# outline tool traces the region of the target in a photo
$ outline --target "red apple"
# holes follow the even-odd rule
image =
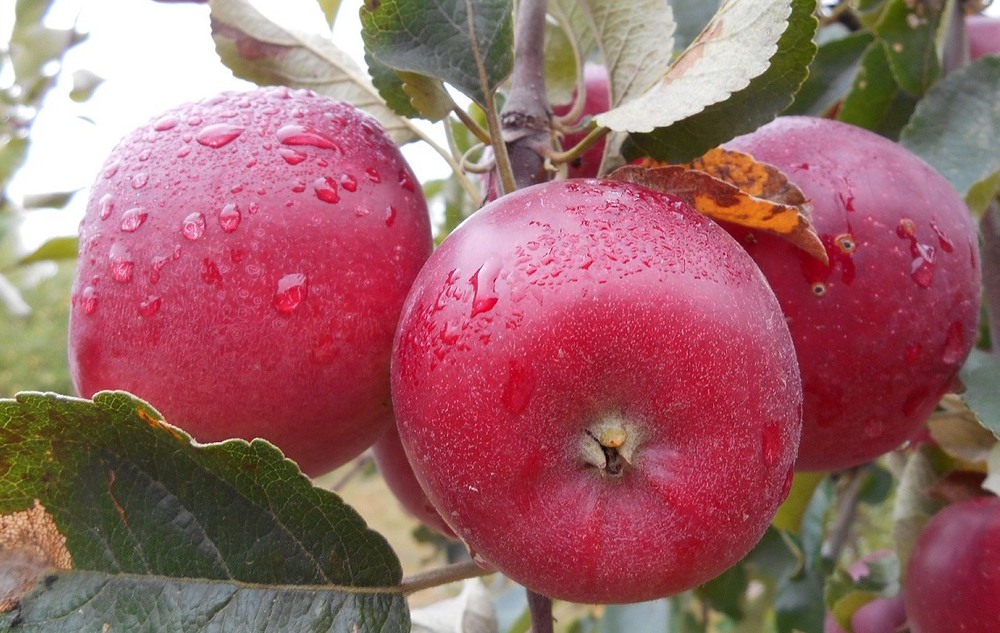
[[[861,606],[851,615],[851,633],[894,633],[901,630],[907,619],[902,596],[895,596],[888,598],[877,598]],[[847,633],[828,612],[824,625],[824,633]]]
[[[777,302],[750,258],[723,230],[679,200],[629,183],[568,179],[516,191],[487,205],[449,235],[419,274],[405,305],[393,351],[392,388],[400,435],[416,475],[437,510],[479,558],[539,594],[585,603],[620,603],[652,599],[694,587],[733,565],[759,540],[788,489],[800,425],[800,384],[792,344]]]
[[[800,470],[840,469],[865,462],[896,448],[919,431],[941,397],[950,388],[975,339],[980,300],[981,273],[976,227],[962,199],[938,172],[899,145],[866,130],[828,119],[784,116],[750,134],[735,139],[727,145],[780,168],[813,201],[813,223],[830,259],[827,266],[783,239],[753,231],[729,227],[759,265],[781,303],[795,343],[802,375],[804,398],[803,435],[796,468]]]
[[[584,81],[585,93],[583,110],[580,117],[569,125],[578,125],[587,118],[608,111],[610,103],[610,89],[607,69],[602,65],[587,63],[584,67]],[[577,159],[568,164],[568,174],[570,178],[588,178],[597,177],[606,143],[606,137],[592,145]],[[564,149],[570,149],[586,138],[587,132],[581,131],[566,134],[560,143]],[[553,107],[553,115],[558,116],[565,116],[571,108],[573,102]]]
[[[967,16],[965,21],[966,33],[969,46],[970,59],[975,60],[987,55],[995,55],[1000,54],[1000,18],[980,14]]]
[[[973,498],[948,505],[931,519],[921,532],[912,550],[905,577],[904,598],[912,633],[994,633],[1000,630],[1000,507],[1000,498],[992,496]]]
[[[149,401],[169,420],[202,441],[262,437],[274,443],[311,475],[321,474],[353,458],[373,443],[392,423],[388,369],[393,334],[405,294],[432,247],[429,219],[419,184],[397,148],[375,120],[350,105],[307,92],[281,88],[228,93],[174,109],[130,134],[114,149],[92,189],[86,215],[81,224],[79,264],[73,289],[69,339],[71,372],[78,392],[86,398],[104,389],[125,389]]]
[[[416,478],[405,452],[395,424],[372,446],[372,453],[378,470],[389,489],[406,511],[431,529],[440,534],[452,538],[456,537],[453,530],[446,524],[432,504]]]

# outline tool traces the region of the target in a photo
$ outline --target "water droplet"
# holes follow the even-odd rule
[[[170,255],[162,255],[154,256],[151,261],[151,269],[149,277],[150,283],[155,285],[160,279],[162,269],[169,263],[175,261],[180,258],[182,250],[178,245]]]
[[[415,192],[415,187],[413,179],[409,172],[404,169],[400,170],[398,180],[399,185],[405,189],[411,192]]]
[[[183,158],[190,154],[192,150],[191,146],[186,145],[178,150],[176,154],[177,158]]]
[[[928,245],[920,244],[916,244],[916,254],[911,265],[911,276],[919,286],[925,288],[929,287],[933,280],[934,270],[934,248]]]
[[[327,149],[340,150],[339,146],[330,138],[317,130],[311,129],[301,125],[285,125],[276,132],[276,136],[282,144],[289,146],[310,146],[322,149]]]
[[[141,151],[138,156],[138,161],[142,162],[148,161],[151,156],[152,150],[148,148]]]
[[[525,410],[530,401],[536,386],[536,380],[535,375],[530,366],[526,365],[523,361],[516,359],[510,361],[508,378],[501,396],[501,404],[512,414],[517,415]]]
[[[204,146],[212,148],[220,148],[230,143],[242,134],[245,128],[225,123],[224,123],[220,123],[207,126],[199,131],[195,138],[198,143]]]
[[[385,225],[388,227],[392,227],[395,221],[397,213],[396,209],[391,205],[387,205],[385,215]]]
[[[340,184],[343,189],[349,192],[356,192],[357,188],[357,180],[352,176],[348,174],[343,174],[340,179]]]
[[[932,223],[931,227],[937,236],[941,249],[950,254],[954,249],[954,245],[937,225]]]
[[[282,277],[278,282],[275,294],[272,300],[272,305],[276,311],[284,315],[291,314],[306,299],[308,290],[308,280],[305,274],[299,273],[292,273]]]
[[[158,132],[168,131],[176,127],[179,122],[175,115],[166,115],[157,120],[153,125],[153,129]]]
[[[161,304],[161,297],[154,295],[149,295],[140,302],[139,307],[139,314],[144,317],[148,318],[154,316],[159,311]]]
[[[921,356],[923,349],[921,344],[917,343],[911,343],[906,348],[904,354],[904,359],[906,363],[912,365],[917,363]]]
[[[114,209],[114,199],[111,193],[106,193],[99,199],[99,218],[102,220],[108,220]]]
[[[213,261],[208,258],[203,259],[200,273],[201,279],[207,284],[221,285],[222,281],[222,275],[217,265]]]
[[[230,202],[225,205],[220,212],[218,218],[218,222],[225,233],[232,233],[237,229],[242,219],[238,206],[234,203]]]
[[[292,191],[296,193],[301,193],[305,191],[306,187],[305,182],[298,181],[292,188]],[[291,207],[291,204],[286,205]]]
[[[132,176],[131,181],[131,185],[133,189],[140,189],[144,187],[148,182],[148,175],[144,172],[138,172]]]
[[[472,317],[489,311],[497,304],[498,298],[495,288],[495,283],[500,271],[500,263],[498,258],[492,256],[470,277],[469,281],[473,288],[473,293],[471,313]]]
[[[378,171],[374,167],[370,167],[365,169],[365,173],[369,180],[375,183],[381,183],[381,177]]]
[[[355,216],[359,218],[365,217],[371,214],[371,210],[366,207],[360,206],[355,209]]]
[[[967,344],[965,328],[961,322],[957,321],[951,324],[947,333],[942,359],[946,364],[953,365],[960,365],[965,359],[970,350]]]
[[[105,167],[103,173],[104,179],[110,179],[114,177],[117,173],[120,168],[120,163],[116,161]]]
[[[259,210],[259,204],[255,202],[251,202],[248,206],[248,210],[251,215],[252,215],[256,214]]]
[[[200,126],[203,121],[202,117],[197,115],[193,115],[188,118],[186,122],[188,126],[195,127]]]
[[[78,304],[84,315],[91,315],[96,311],[98,300],[96,288],[88,284],[81,293]]]
[[[783,445],[781,427],[775,424],[768,424],[763,430],[761,438],[761,453],[764,464],[768,467],[774,466],[782,456],[783,452]]]
[[[305,153],[295,149],[286,147],[283,147],[278,150],[279,155],[290,165],[296,165],[306,160],[307,156]]]
[[[134,232],[147,221],[148,213],[141,207],[135,207],[125,211],[122,216],[120,227],[121,231],[129,233]]]
[[[331,176],[324,178],[317,178],[313,183],[313,188],[318,199],[328,203],[337,203],[340,199],[336,182]]]
[[[205,216],[199,212],[193,212],[184,219],[181,230],[182,235],[189,240],[197,240],[203,236],[206,226]]]
[[[121,283],[128,283],[132,281],[135,265],[133,260],[127,258],[117,259],[113,258],[111,264],[111,274],[112,278]]]

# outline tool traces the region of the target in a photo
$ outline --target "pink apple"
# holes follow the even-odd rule
[[[375,120],[352,106],[308,92],[280,88],[228,93],[173,109],[131,133],[114,149],[93,186],[86,215],[81,224],[79,265],[73,290],[69,341],[71,373],[81,396],[108,389],[127,390],[149,401],[169,420],[202,441],[262,437],[274,443],[311,475],[321,474],[353,458],[375,442],[392,423],[388,367],[392,338],[405,294],[432,247],[428,214],[419,184],[397,148]]]
[[[606,68],[602,65],[587,63],[584,67],[585,100],[581,117],[571,124],[579,124],[586,118],[608,111],[610,103],[610,95],[609,78]],[[599,169],[607,140],[602,139],[589,147],[580,157],[568,165],[568,174],[570,178],[586,178],[598,176]],[[561,141],[563,149],[570,149],[583,140],[588,133],[585,131],[567,133]],[[552,113],[557,116],[565,116],[571,108],[572,103],[555,106]]]
[[[966,17],[965,24],[970,56],[970,60],[975,60],[987,55],[995,55],[1000,54],[1000,18],[986,15],[971,15]]]
[[[759,540],[788,489],[800,426],[800,382],[792,344],[777,302],[750,258],[723,230],[679,200],[626,182],[570,180],[538,185],[512,193],[484,207],[448,237],[420,272],[405,305],[393,351],[392,387],[401,438],[416,475],[435,508],[478,557],[526,587],[546,596],[587,603],[623,603],[650,599],[693,588],[735,564]]]

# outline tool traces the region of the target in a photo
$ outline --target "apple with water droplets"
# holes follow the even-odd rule
[[[686,590],[716,576],[743,557],[761,537],[788,489],[800,428],[801,388],[792,342],[775,297],[749,257],[727,233],[678,199],[626,182],[567,179],[516,191],[485,206],[447,237],[419,274],[405,304],[393,349],[392,390],[400,436],[414,473],[437,511],[477,557],[528,588],[547,596],[586,603],[624,603],[651,599]]]
[[[924,527],[913,546],[906,570],[903,592],[911,633],[993,633],[1000,630],[1000,610],[997,603],[1000,598],[1000,499],[992,494],[952,503],[934,515]]]
[[[827,265],[779,237],[734,226],[727,227],[753,257],[772,287],[784,311],[797,350],[804,391],[803,435],[796,468],[800,470],[832,470],[858,465],[897,448],[918,432],[944,393],[953,388],[956,375],[974,343],[980,303],[980,260],[976,227],[962,199],[938,172],[899,144],[860,128],[826,118],[782,117],[726,145],[781,169],[811,200],[813,224],[830,258]]]
[[[262,437],[274,443],[311,475],[321,474],[355,457],[376,441],[392,423],[388,370],[391,343],[405,293],[432,249],[429,217],[419,184],[394,143],[375,120],[352,106],[307,91],[273,88],[227,93],[175,108],[129,134],[111,153],[93,187],[80,231],[79,263],[73,288],[69,339],[71,372],[77,391],[86,398],[101,390],[122,389],[146,399],[168,419],[201,441]]]

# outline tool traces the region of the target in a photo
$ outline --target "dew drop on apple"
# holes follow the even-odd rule
[[[397,215],[397,211],[395,207],[391,205],[387,205],[385,213],[384,222],[387,227],[392,227],[395,221]]]
[[[340,185],[345,191],[352,192],[357,192],[357,180],[354,176],[347,174],[343,174],[340,179]]]
[[[305,153],[290,147],[283,147],[278,150],[279,154],[284,161],[290,165],[297,165],[306,160],[307,156]]]
[[[146,221],[148,214],[143,207],[135,207],[125,211],[122,216],[120,227],[121,231],[128,233],[136,232]]]
[[[236,203],[230,202],[223,206],[218,217],[218,221],[224,232],[229,233],[236,231],[242,219],[240,211]]]
[[[166,115],[156,121],[153,126],[154,131],[161,132],[168,131],[175,128],[179,122],[176,116],[172,115]]]
[[[206,226],[204,214],[197,212],[193,212],[186,217],[182,224],[181,233],[186,239],[194,241],[199,239],[203,236]]]
[[[118,172],[120,168],[120,163],[116,161],[106,167],[103,172],[104,179],[110,179],[114,177]]]
[[[286,315],[290,314],[297,309],[306,298],[308,290],[308,279],[306,275],[301,273],[292,273],[284,276],[278,281],[277,288],[272,300],[272,305],[277,312]]]
[[[230,124],[224,123],[220,123],[207,126],[198,131],[195,139],[198,143],[204,146],[212,148],[220,148],[230,143],[243,133],[244,128]]]
[[[471,316],[475,316],[490,311],[498,303],[498,297],[495,288],[495,284],[500,271],[500,260],[495,256],[490,256],[482,266],[470,277],[469,281],[473,289]]]
[[[113,279],[121,283],[128,283],[132,281],[134,272],[135,264],[133,260],[125,253],[116,255],[112,253],[111,260],[110,273]]]
[[[408,171],[404,169],[405,170],[400,170],[398,180],[399,185],[405,189],[411,192],[415,192],[415,186],[413,180]]]
[[[380,174],[376,168],[372,167],[365,168],[365,173],[367,177],[371,182],[376,183],[381,183],[381,178]]]
[[[968,351],[968,347],[966,342],[965,329],[961,322],[956,321],[951,324],[947,333],[945,343],[942,359],[947,365],[957,365],[963,362]]]
[[[313,186],[316,196],[320,200],[327,203],[337,203],[340,199],[336,182],[332,177],[326,177],[324,178],[318,178],[314,181]]]
[[[88,285],[82,290],[78,303],[80,308],[84,315],[92,315],[96,310],[98,302],[97,291],[92,285]]]
[[[140,302],[138,311],[141,316],[148,318],[156,315],[160,309],[161,303],[161,297],[154,295],[149,295]]]
[[[277,130],[276,135],[278,139],[283,145],[290,146],[310,146],[322,149],[340,150],[339,145],[329,137],[320,132],[301,125],[290,124],[284,126]]]
[[[108,219],[114,210],[114,199],[111,193],[105,193],[99,200],[99,217],[102,221]]]
[[[144,172],[138,172],[132,176],[131,181],[131,185],[133,189],[140,189],[146,186],[148,182],[148,175]]]

